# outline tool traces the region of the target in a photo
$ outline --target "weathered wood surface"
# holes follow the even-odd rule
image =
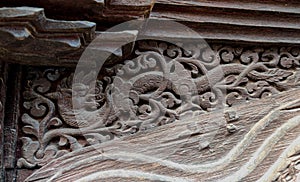
[[[4,154],[3,153],[4,149],[3,145],[4,137],[4,132],[3,130],[4,126],[5,108],[6,92],[7,74],[7,66],[5,63],[1,63],[0,66],[0,74],[1,72],[0,79],[0,154],[1,158],[0,160],[1,176],[5,175],[4,174],[3,167],[4,169],[3,158]]]
[[[190,54],[184,53],[184,49],[169,43],[158,41],[138,41],[133,52],[138,53],[129,60],[104,66],[96,82],[97,88],[100,92],[96,94],[97,109],[90,109],[93,102],[89,96],[90,83],[96,83],[91,79],[94,73],[90,69],[86,74],[72,75],[73,70],[56,67],[51,68],[29,67],[25,70],[23,100],[23,111],[20,118],[20,125],[22,129],[19,134],[23,142],[21,155],[17,162],[18,168],[35,168],[46,166],[52,162],[59,163],[69,157],[73,167],[77,162],[72,156],[81,152],[92,150],[93,146],[103,146],[104,150],[98,150],[98,152],[114,156],[114,152],[121,151],[133,152],[133,161],[136,152],[162,159],[170,160],[180,164],[177,169],[171,169],[167,166],[154,168],[152,162],[139,158],[133,163],[148,170],[143,174],[135,170],[132,175],[146,175],[150,178],[148,173],[162,170],[163,174],[186,175],[196,180],[200,172],[201,179],[215,180],[230,174],[237,168],[243,165],[262,144],[264,138],[268,138],[270,133],[281,127],[283,122],[287,122],[291,118],[298,115],[297,104],[289,103],[298,99],[299,85],[299,53],[297,47],[273,47],[229,46],[212,45],[212,49],[203,45],[194,50]],[[77,93],[77,88],[84,100],[80,113],[84,113],[85,120],[78,120],[70,115],[72,111],[71,92]],[[262,169],[255,169],[246,179],[252,180],[259,176],[255,171],[267,170],[272,164],[259,161],[256,165],[263,165]],[[251,132],[251,127],[260,122],[270,122],[270,130],[266,130],[260,133],[260,124]],[[46,171],[44,176],[42,167],[30,180],[36,178],[51,179],[50,172]],[[271,149],[283,151],[294,138],[289,138],[280,147]],[[72,91],[72,81],[72,80],[87,80],[86,86],[79,83]],[[214,171],[209,172],[213,167],[205,169],[210,163],[225,173]],[[231,168],[222,168],[222,161],[226,159]],[[167,76],[169,68],[172,73],[167,77],[170,82],[161,80],[161,76]],[[182,85],[190,87],[181,96],[180,91]],[[236,148],[235,153],[236,157],[231,159],[230,148]],[[132,113],[134,118],[130,120],[123,113]],[[115,163],[106,165],[107,159],[102,164],[100,156],[100,165],[107,166],[115,165]],[[199,170],[193,165],[206,163]],[[151,108],[150,112],[143,112],[144,107]],[[292,130],[292,137],[297,137],[298,133]],[[274,118],[280,112],[284,113],[278,119]],[[277,157],[266,158],[270,163]],[[183,165],[188,171],[179,172]],[[151,58],[149,64],[145,65],[146,58]],[[282,109],[285,104],[292,104],[292,106]],[[194,115],[194,119],[186,120],[190,115]],[[135,102],[124,103],[128,98]],[[249,148],[243,149],[244,144],[249,144]],[[115,175],[115,173],[103,172],[107,175]],[[184,67],[187,62],[192,68]],[[61,180],[70,178],[63,175]],[[250,137],[257,134],[256,140]],[[128,166],[122,163],[119,168]],[[221,94],[219,89],[226,89]],[[250,140],[246,138],[248,131]],[[160,98],[162,94],[167,98]],[[147,160],[153,159],[143,156]],[[172,179],[165,176],[165,180]],[[101,74],[106,75],[105,80]],[[240,154],[236,152],[245,150]],[[133,166],[131,169],[139,170]],[[140,144],[137,139],[142,139]],[[190,124],[195,121],[196,125]],[[156,113],[166,113],[161,115]]]
[[[150,21],[141,22],[141,26],[134,25],[134,30],[138,32],[136,36],[157,40],[162,38],[171,40],[186,39],[204,39],[209,42],[226,42],[230,44],[253,43],[265,44],[270,45],[270,43],[278,45],[288,44],[297,45],[300,43],[299,31],[300,25],[298,19],[299,15],[297,11],[300,6],[296,1],[269,2],[263,6],[255,1],[237,3],[221,1],[217,3],[192,1],[187,2],[175,1],[157,1],[152,11],[153,1],[147,1],[138,2],[130,1],[106,1],[104,7],[104,2],[92,1],[90,3],[80,2],[79,4],[73,3],[67,3],[63,1],[44,2],[36,1],[17,1],[23,5],[43,4],[44,8],[49,11],[53,10],[57,16],[76,18],[76,16],[68,15],[60,15],[66,13],[61,9],[68,5],[71,14],[73,8],[76,14],[80,14],[76,9],[85,5],[87,10],[91,11],[92,6],[97,9],[97,4],[105,10],[110,7],[108,15],[102,15],[108,19],[103,21],[100,16],[100,22],[97,22],[97,27],[107,23],[105,21],[113,22],[118,19],[122,22],[126,20],[134,19],[138,17],[127,18],[124,14],[131,15],[130,7],[135,12],[150,12]],[[1,8],[0,27],[1,25],[1,42],[0,47],[2,60],[24,64],[52,66],[75,66],[84,50],[95,37],[95,34],[101,34],[101,32],[95,32],[96,24],[84,21],[74,21],[70,22],[47,19],[44,14],[44,10],[39,8],[20,7],[16,8]],[[179,31],[177,27],[169,26],[167,21],[173,20],[195,30],[198,34],[192,34],[184,29]],[[118,42],[118,36],[110,35],[111,42]],[[162,24],[167,25],[157,28],[156,20],[160,20]],[[12,6],[17,5],[17,2],[3,2]],[[103,44],[103,49],[111,45]],[[53,8],[52,5],[59,6],[60,8]],[[86,18],[85,20],[93,21],[93,19]],[[50,12],[46,15],[52,17]],[[105,30],[110,27],[107,27],[100,30]],[[123,60],[125,56],[121,56]]]
[[[141,19],[149,17],[150,12],[154,4],[154,0],[138,0],[140,1],[132,0],[83,0],[79,1],[63,0],[46,0],[42,1],[28,0],[5,0],[0,2],[0,6],[7,6],[11,7],[18,6],[28,6],[45,8],[46,15],[51,18],[65,20],[86,20],[96,22],[98,30],[104,30],[112,26],[122,22],[127,21],[134,19]]]
[[[208,41],[219,42],[230,41],[228,42],[237,41],[240,43],[291,44],[300,44],[299,31],[300,33],[299,14],[300,4],[297,0],[289,1],[285,0],[279,1],[264,1],[263,3],[256,0],[236,2],[234,1],[198,1],[194,0],[190,1],[173,0],[169,1],[165,0],[159,0],[155,1],[149,0],[137,1],[129,0],[99,1],[87,0],[78,2],[60,1],[55,0],[39,1],[26,0],[24,1],[6,1],[2,2],[2,6],[36,6],[45,8],[46,15],[51,18],[69,20],[86,20],[96,22],[98,31],[104,31],[116,24],[134,19],[143,19],[148,18],[154,20],[172,20],[184,24],[198,32],[200,36]],[[175,32],[172,28],[162,27],[157,27],[150,24],[145,35],[154,38],[163,37],[165,36],[170,38],[178,36],[180,33],[184,35],[188,32]],[[143,31],[140,32],[144,37]],[[168,34],[162,33],[168,31]]]
[[[8,61],[18,63],[29,64],[52,65],[59,64],[64,65],[63,57],[69,57],[70,61],[74,56],[76,61],[80,56],[84,47],[95,37],[95,24],[90,22],[76,22],[56,21],[45,18],[43,9],[39,8],[21,7],[19,8],[0,8],[0,45],[1,54],[0,56],[2,61]]]
[[[290,1],[286,0],[278,1],[267,0],[262,2],[257,0],[241,1],[229,1],[225,0],[217,1],[202,1],[192,0],[188,1],[174,0],[157,0],[152,12],[151,13],[151,18],[156,19],[165,19],[177,21],[197,31],[201,36],[207,40],[216,41],[224,41],[228,40],[232,41],[260,43],[273,43],[280,44],[284,43],[299,44],[300,42],[299,36],[300,28],[299,16],[300,12],[300,3],[296,0]],[[148,33],[154,36],[159,35],[162,30],[157,30],[154,28]],[[168,29],[169,35],[172,34],[176,35],[177,34],[170,29]]]
[[[44,10],[40,8],[20,7],[18,8],[1,8],[0,11],[0,59],[3,61],[27,65],[48,66],[68,66],[75,67],[83,52],[88,45],[96,38],[95,23],[84,21],[57,21],[45,18]],[[114,43],[120,44],[125,39],[130,39],[132,43],[138,35],[133,31],[129,31],[125,32],[106,32],[101,34],[103,42],[96,42],[92,45],[93,47],[98,46],[94,49],[106,51],[110,54],[114,53],[115,50]],[[115,59],[125,59],[125,56],[130,54],[134,44],[126,45],[121,44],[123,46],[121,51],[117,54]]]
[[[46,18],[43,9],[26,7],[0,9],[0,96],[1,156],[2,180],[11,181],[22,181],[36,169],[42,167],[27,179],[27,181],[101,180],[106,181],[177,181],[191,180],[198,181],[272,181],[296,180],[299,170],[299,82],[300,50],[296,45],[300,44],[299,2],[295,0],[289,1],[282,0],[278,1],[266,0],[263,5],[259,0],[243,1],[187,1],[175,0],[139,1],[123,0],[91,1],[35,1],[25,0],[23,1],[1,1],[0,6],[16,6],[21,5],[45,7],[47,17],[71,20],[87,20],[97,22],[52,20]],[[100,93],[95,101],[99,104],[94,115],[89,115],[91,102],[86,102],[83,109],[90,117],[79,122],[70,116],[73,70],[86,46],[90,46],[91,50],[101,51],[114,54],[96,81]],[[211,43],[212,50],[197,46],[187,51],[168,43],[157,41],[143,41],[126,45],[115,51],[116,46],[125,42],[135,41],[138,36],[155,40],[169,40],[173,42],[195,43],[203,38]],[[128,85],[132,85],[134,107],[116,107],[110,96],[119,101],[116,93],[103,88],[110,86],[126,93]],[[102,31],[118,23],[138,18],[143,20],[148,17],[152,20],[140,23],[129,31],[98,33],[95,28]],[[148,99],[160,106],[153,109],[163,109],[168,112],[162,119],[147,113],[147,109],[139,99]],[[201,100],[198,105],[178,97],[184,91],[177,88],[181,84],[193,85],[188,90],[197,92],[194,96]],[[160,78],[167,70],[153,65],[153,61],[174,65],[170,79],[175,85]],[[149,74],[145,72],[132,80],[128,80],[116,71],[120,70],[132,76],[134,71],[129,68],[136,63],[140,63],[134,68],[145,71],[147,66],[151,68]],[[194,29],[200,36],[169,26],[166,20],[174,20]],[[136,112],[142,117],[133,122],[126,120],[126,116],[119,115],[118,110],[128,111],[139,108]],[[222,96],[225,102],[220,105],[226,107],[220,110],[216,101],[218,97],[214,86],[225,91]],[[92,72],[80,75],[75,79],[89,80],[96,73]],[[89,91],[91,85],[78,85],[78,92]],[[156,27],[155,20],[165,20],[165,26]],[[8,62],[24,65],[24,75],[19,65],[6,66]],[[98,36],[102,36],[103,42],[91,42]],[[114,77],[120,82],[113,83],[107,81]],[[151,58],[146,67],[142,61]],[[197,108],[199,112],[185,112]],[[90,100],[90,95],[83,95]],[[154,90],[154,95],[148,96]],[[224,74],[222,78],[217,74]]]
[[[265,181],[277,180],[280,174],[296,157],[299,164],[300,140],[300,119],[299,115],[300,102],[299,98],[300,90],[296,89],[267,99],[245,103],[208,114],[197,116],[124,138],[86,148],[66,155],[51,162],[30,176],[26,181],[45,181],[49,180],[58,181],[94,181],[98,180],[113,181],[125,179],[135,181],[159,180],[164,181],[259,181]],[[230,121],[227,116],[233,113],[238,117],[235,121]],[[295,179],[299,168],[297,168],[296,173],[290,175]],[[234,126],[235,130],[229,130]]]
[[[16,168],[15,164],[17,159],[17,154],[18,132],[19,127],[18,125],[19,121],[20,105],[19,106],[20,100],[20,92],[19,92],[21,84],[21,71],[19,66],[15,65],[2,63],[1,71],[1,100],[2,104],[1,119],[0,117],[1,123],[1,180],[12,181],[16,179]]]

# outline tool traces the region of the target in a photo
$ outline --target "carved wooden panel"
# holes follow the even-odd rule
[[[223,112],[215,111],[213,117],[209,114],[205,114],[192,118],[160,127],[152,130],[111,142],[101,144],[72,153],[50,163],[28,178],[35,181],[43,181],[50,179],[57,181],[71,180],[85,181],[94,180],[117,181],[115,180],[128,181],[241,181],[283,181],[291,178],[296,179],[299,166],[299,109],[299,100],[298,95],[300,90],[294,90],[270,98],[252,102],[228,108]],[[234,112],[237,117],[236,121],[230,121],[227,116]],[[235,132],[230,129],[229,124],[236,126]],[[207,144],[205,140],[211,136],[215,136]],[[216,130],[216,125],[221,126]]]
[[[9,6],[9,8],[0,8],[0,107],[1,181],[250,181],[300,181],[300,120],[299,116],[300,70],[299,1],[268,0],[263,3],[257,0],[243,1],[212,1],[146,0],[134,1],[130,0],[38,1],[25,0],[17,1],[0,1],[0,6]],[[83,52],[93,53],[87,47],[109,56],[99,73],[91,69],[77,71]],[[106,29],[112,26],[133,19],[140,19],[130,23],[126,30]],[[171,20],[187,26],[182,29],[167,23]],[[101,60],[106,56],[96,55],[91,55]],[[85,67],[93,66],[91,60]],[[24,5],[38,7],[15,7]],[[63,20],[89,20],[85,21],[67,21]],[[102,41],[93,41],[100,37]],[[157,26],[156,21],[162,22]]]
[[[209,47],[191,46],[189,51],[164,42],[156,41],[141,41],[136,44],[136,54],[131,60],[104,67],[99,78],[96,83],[92,79],[93,72],[82,74],[77,78],[73,77],[72,70],[64,68],[28,68],[23,87],[23,112],[21,118],[22,131],[20,135],[23,142],[21,156],[18,160],[18,167],[34,168],[43,166],[57,158],[59,165],[65,159],[59,157],[72,155],[76,158],[78,153],[96,150],[94,156],[103,156],[96,152],[103,151],[114,157],[114,152],[105,152],[111,151],[110,147],[118,146],[117,151],[125,151],[128,147],[135,150],[135,154],[115,154],[122,157],[112,159],[118,161],[128,157],[143,154],[147,155],[136,160],[152,163],[148,156],[156,156],[150,152],[164,154],[168,158],[157,166],[157,170],[167,169],[164,173],[169,174],[171,170],[175,176],[185,176],[185,169],[181,173],[173,166],[164,163],[180,162],[173,165],[186,166],[190,170],[196,168],[198,163],[210,161],[223,161],[225,156],[235,151],[235,157],[230,159],[236,168],[248,164],[246,159],[253,160],[251,154],[264,149],[271,144],[263,144],[253,139],[241,139],[247,136],[267,137],[279,127],[285,127],[284,123],[276,123],[281,120],[294,122],[292,118],[297,116],[297,90],[286,92],[299,86],[299,47],[264,47],[212,45],[212,52]],[[121,177],[123,172],[131,174],[132,180],[138,176],[153,179],[160,177],[164,179],[181,180],[190,178],[171,178],[171,176],[149,176],[148,172],[123,171],[127,164],[113,164],[115,168],[103,169],[110,178]],[[72,180],[80,178],[74,174],[70,179],[63,177],[69,175],[67,171],[57,172],[62,177],[50,173],[43,168],[32,176],[29,180],[55,178]],[[71,87],[73,79],[86,80],[89,84],[96,84],[97,94],[93,100],[89,94],[90,85],[78,85]],[[84,100],[82,107],[78,110],[72,111],[72,94],[86,93],[81,96]],[[213,174],[211,180],[220,179],[235,172],[235,168],[219,165],[218,169],[226,171],[221,176]],[[209,170],[204,170],[200,169],[190,173],[196,175],[201,174],[202,178],[192,177],[191,179],[209,179]],[[266,171],[271,163],[265,163],[262,159],[255,164],[253,171],[259,171],[259,165]],[[143,145],[148,143],[150,138],[156,138],[157,142],[165,143],[169,146],[165,148],[159,143],[154,143],[148,147]],[[277,124],[266,131],[260,131],[262,126],[267,125],[270,119]],[[242,177],[250,181],[261,176],[250,173]],[[119,144],[119,138],[123,141],[135,139],[135,143],[131,141],[125,149],[121,147],[126,144]],[[248,153],[240,147],[254,145]],[[216,73],[222,69],[224,77],[216,78]],[[73,175],[74,169],[70,169],[60,165],[58,169],[69,170]],[[215,139],[211,142],[206,141],[207,137],[214,134]],[[294,129],[293,135],[287,140],[292,141],[297,134]],[[84,182],[86,174],[78,172]],[[237,157],[243,158],[242,162],[234,162]],[[196,151],[201,157],[192,158]],[[171,127],[176,129],[171,130],[174,135],[166,131]],[[78,164],[85,166],[86,159]],[[126,104],[122,98],[131,100]],[[138,141],[144,134],[146,139]],[[76,113],[80,115],[81,119],[76,118]],[[96,164],[103,165],[100,159]],[[190,132],[189,127],[197,129]],[[277,117],[279,110],[283,114]],[[148,168],[146,164],[141,164],[144,168]],[[173,146],[172,153],[163,153],[170,151]],[[95,101],[98,107],[93,108]],[[92,173],[91,168],[85,171]],[[286,112],[292,113],[284,117]],[[111,140],[116,142],[105,144]],[[194,119],[203,117],[208,119],[198,119]],[[265,155],[263,159],[269,156]]]

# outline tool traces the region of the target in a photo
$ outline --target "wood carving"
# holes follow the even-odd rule
[[[273,96],[281,92],[290,90],[299,86],[299,52],[297,47],[252,48],[248,47],[213,46],[212,53],[208,47],[190,46],[192,50],[186,50],[164,42],[150,41],[140,41],[137,47],[135,59],[104,68],[103,73],[107,76],[100,78],[95,82],[91,79],[95,73],[91,72],[87,74],[83,73],[74,78],[72,74],[60,69],[47,69],[43,71],[33,70],[29,72],[28,83],[26,90],[23,94],[25,101],[23,105],[28,112],[23,114],[22,121],[25,125],[22,130],[26,134],[23,138],[23,149],[22,156],[17,163],[19,167],[30,167],[42,166],[54,159],[72,151],[80,150],[85,147],[116,139],[170,123],[179,122],[184,118],[199,115],[226,107],[231,107],[250,100],[256,100]],[[72,108],[72,94],[81,94],[80,108]],[[73,79],[84,80],[91,85],[80,84],[71,86]],[[229,123],[227,129],[229,133],[236,133],[237,127]],[[97,92],[96,96],[89,94],[92,84],[96,85]],[[233,113],[228,113],[229,121],[234,121],[239,118]],[[221,70],[222,78],[215,74]]]
[[[299,152],[296,154],[289,157],[291,158],[288,158],[289,162],[287,167],[278,174],[280,174],[278,178],[275,180],[278,181],[282,182],[289,181],[299,181],[300,179],[300,169],[299,164],[300,166],[300,162],[299,158],[300,158]]]
[[[291,167],[297,166],[297,156],[300,150],[299,133],[299,89],[297,89],[264,99],[243,104],[226,109],[224,113],[217,109],[213,114],[209,113],[176,122],[118,140],[97,145],[71,153],[51,162],[27,179],[29,181],[44,181],[48,180],[59,181],[69,180],[86,181],[93,181],[97,180],[114,181],[119,180],[126,181],[146,181],[150,180],[167,181],[270,181],[285,177],[286,172],[281,173],[281,169],[285,168],[291,160]],[[228,121],[224,115],[233,111],[239,114],[240,118],[232,123],[238,130],[230,135],[227,129]],[[205,148],[198,148],[206,143],[208,138],[214,135]]]
[[[184,0],[86,0],[81,1],[53,0],[36,1],[32,0],[5,0],[0,2],[0,65],[0,181],[226,181],[300,181],[300,175],[300,46],[300,27],[299,18],[300,3],[296,0],[266,0],[262,3],[258,0],[241,1],[225,0],[214,1]],[[83,52],[89,51],[87,47],[109,56],[99,73],[89,70],[76,73],[75,68],[87,66],[79,64]],[[116,25],[130,20],[139,20],[130,22],[126,30],[108,29]],[[171,20],[186,26],[183,30],[167,23]],[[100,36],[103,41],[93,41]]]

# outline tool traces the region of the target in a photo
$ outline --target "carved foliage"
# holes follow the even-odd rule
[[[289,159],[291,159],[291,163],[287,166],[287,168],[282,171],[279,176],[275,181],[282,182],[287,182],[296,181],[300,179],[300,157],[299,153],[295,155],[294,155]]]
[[[298,48],[280,48],[264,49],[221,46],[215,46],[211,48],[201,45],[188,45],[186,49],[162,42],[145,41],[138,44],[135,58],[113,66],[105,66],[97,80],[92,80],[96,73],[92,72],[86,73],[82,72],[74,76],[60,69],[47,69],[43,71],[33,71],[28,80],[28,84],[23,94],[25,112],[22,116],[23,130],[25,134],[23,138],[22,157],[18,162],[18,166],[33,167],[42,166],[50,160],[69,152],[77,150],[83,147],[103,142],[176,121],[180,121],[180,118],[203,113],[226,106],[231,106],[244,101],[263,98],[299,86],[299,64],[300,54]],[[95,86],[96,92],[92,91]]]

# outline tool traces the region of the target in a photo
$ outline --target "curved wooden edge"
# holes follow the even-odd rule
[[[24,1],[14,1],[4,2],[2,6],[24,6],[22,5],[43,7],[47,13],[47,16],[58,19],[77,20],[89,20],[97,23],[97,29],[103,31],[119,23],[135,19],[142,19],[149,18],[153,20],[164,20],[175,21],[185,25],[195,30],[204,39],[208,41],[219,41],[238,42],[255,44],[259,43],[272,44],[300,44],[300,25],[299,21],[300,11],[300,3],[297,1],[275,1],[269,0],[262,2],[256,0],[236,2],[237,1],[199,1],[193,0],[189,1],[173,0],[169,1],[165,0],[144,0],[140,1],[126,0],[86,0],[74,3],[69,3],[65,1],[48,0],[44,1],[38,1],[26,0]],[[186,31],[179,34],[171,29],[166,28],[165,30],[157,29],[151,25],[146,34],[150,38],[167,37],[175,39],[180,35],[184,40]],[[60,24],[65,25],[60,21],[56,26]],[[64,11],[68,8],[68,12]],[[167,31],[169,33],[161,33]]]
[[[45,181],[49,180],[59,181],[70,180],[84,181],[103,180],[107,181],[124,180],[133,180],[145,181],[150,180],[173,181],[255,181],[270,181],[278,179],[282,172],[294,159],[295,155],[299,155],[300,147],[300,113],[299,88],[272,97],[239,105],[234,107],[186,119],[131,136],[79,150],[63,156],[49,163],[28,177],[26,181]],[[230,120],[232,113],[236,116],[234,120]],[[234,126],[235,130],[231,130]]]
[[[0,8],[0,57],[1,61],[21,64],[41,66],[76,66],[81,55],[85,49],[99,34],[95,32],[96,23],[84,21],[62,21],[47,19],[42,8],[22,7],[18,7],[16,8]],[[104,35],[110,39],[98,47],[99,51],[102,48],[110,53],[113,53],[114,49],[109,49],[114,42],[119,42],[126,38],[134,41],[137,34],[137,32],[131,31],[125,32],[106,32]],[[127,55],[131,53],[126,53],[121,51],[121,55],[114,55],[121,59],[125,53]],[[126,48],[126,50],[131,50],[131,48]]]
[[[96,22],[98,28],[104,25],[120,20],[118,23],[133,19],[147,18],[146,12],[150,13],[150,21],[145,21],[143,26],[134,27],[138,33],[134,36],[140,36],[144,38],[158,40],[162,38],[165,40],[192,41],[204,40],[212,43],[216,43],[220,42],[230,44],[248,44],[255,45],[259,44],[274,45],[300,45],[300,25],[298,20],[299,14],[296,10],[300,8],[300,4],[294,1],[287,3],[270,1],[264,6],[259,6],[260,3],[254,0],[247,2],[238,3],[221,1],[216,3],[208,2],[189,1],[184,3],[176,0],[170,1],[171,2],[162,0],[155,2],[151,0],[135,1],[127,0],[93,1],[87,0],[76,4],[69,4],[63,1],[60,2],[61,7],[68,6],[71,12],[82,5],[83,9],[92,13],[96,13],[99,18]],[[1,8],[0,13],[0,57],[2,61],[31,65],[44,66],[76,66],[83,52],[86,48],[99,32],[95,32],[96,24],[91,22],[83,21],[66,21],[47,19],[43,9],[39,8],[21,7],[16,7],[12,8]],[[182,30],[180,31],[172,26],[168,26],[167,21],[175,21],[185,26],[189,29],[193,29],[197,34],[190,35],[188,31]],[[55,2],[45,1],[41,6],[50,9]],[[33,5],[38,2],[24,1],[20,1],[25,4]],[[111,36],[111,42],[119,42],[118,38]],[[122,53],[123,55],[115,55],[118,59],[122,58],[129,53]],[[156,21],[160,21],[160,24],[166,24],[157,28]],[[125,50],[132,50],[133,43]],[[56,14],[63,13],[59,9],[55,9],[60,12]],[[90,2],[85,5],[81,4],[85,2]],[[13,2],[6,4],[14,5]],[[94,20],[88,17],[87,20]],[[110,45],[102,45],[105,46],[110,47]],[[113,53],[113,49],[109,52]]]
[[[95,36],[95,23],[84,21],[69,22],[65,21],[58,21],[47,19],[44,14],[44,10],[40,8],[22,7],[15,8],[0,8],[0,38],[1,36],[0,44],[1,60],[22,63],[43,63],[51,65],[58,61],[61,55],[67,55],[82,50]]]
[[[45,8],[45,11],[48,16],[55,19],[74,20],[87,20],[99,23],[97,27],[100,30],[104,30],[109,27],[116,24],[134,19],[144,18],[148,17],[152,8],[154,4],[154,0],[138,0],[140,1],[132,0],[83,0],[79,1],[59,0],[46,0],[42,1],[28,0],[12,0],[0,2],[0,6],[8,6],[12,7],[25,6],[29,6]]]

